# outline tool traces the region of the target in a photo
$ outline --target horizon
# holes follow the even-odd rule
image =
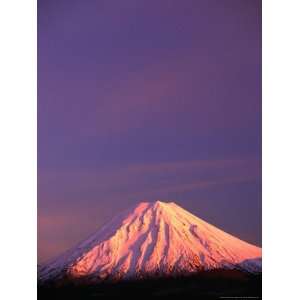
[[[205,221],[249,243],[261,246],[261,1],[176,1],[102,1],[38,0],[38,263],[43,262],[58,255],[85,238],[123,210],[143,199],[170,199]]]
[[[141,202],[111,219],[107,224],[68,251],[68,255],[63,254],[42,267],[38,275],[39,280],[43,282],[68,274],[73,278],[81,278],[94,276],[96,280],[108,279],[133,278],[142,274],[154,274],[158,272],[165,275],[178,274],[194,271],[225,268],[229,265],[252,272],[261,271],[261,248],[245,242],[227,233],[197,217],[174,202],[167,203],[160,201],[153,202]]]

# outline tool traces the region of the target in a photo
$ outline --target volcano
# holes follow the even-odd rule
[[[66,278],[90,280],[94,282],[106,280],[137,279],[158,276],[173,276],[197,273],[204,270],[219,269],[237,269],[252,272],[261,272],[261,248],[247,243],[209,224],[172,202],[157,202],[143,202],[118,215],[90,237],[73,248],[39,268],[38,277],[41,282],[58,280]]]

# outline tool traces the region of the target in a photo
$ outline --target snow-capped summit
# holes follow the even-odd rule
[[[179,274],[187,274],[203,270],[218,268],[238,268],[253,272],[261,271],[261,248],[255,246],[245,242],[209,224],[172,202],[143,202],[117,216],[89,238],[39,269],[39,280],[43,281],[59,279],[66,276],[70,278],[88,278],[94,280],[130,278],[158,275],[165,276]]]

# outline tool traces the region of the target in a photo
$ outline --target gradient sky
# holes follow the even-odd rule
[[[261,1],[233,0],[164,0],[125,1],[119,0],[38,0],[38,261],[42,262],[56,255],[85,238],[116,214],[131,205],[144,200],[172,200],[203,219],[251,243],[261,246]]]

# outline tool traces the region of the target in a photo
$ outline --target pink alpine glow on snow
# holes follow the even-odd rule
[[[219,268],[241,268],[250,271],[261,271],[261,248],[255,246],[245,242],[209,224],[172,202],[166,203],[157,200],[155,203],[143,202],[116,217],[85,241],[42,267],[39,273],[39,279],[43,281],[60,278],[66,275],[76,278],[90,278],[96,280],[108,279],[137,278],[155,275],[165,275],[186,274],[204,270]]]

